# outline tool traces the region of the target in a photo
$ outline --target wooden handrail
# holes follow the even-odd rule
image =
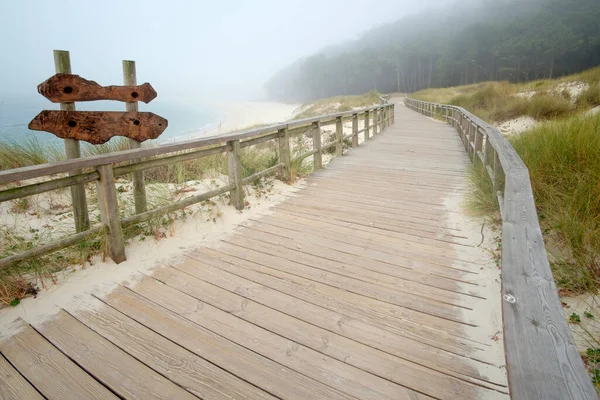
[[[352,142],[358,144],[358,130],[354,128],[358,115],[364,115],[367,124],[370,112],[380,110],[380,118],[373,121],[373,127],[380,126],[380,131],[393,122],[393,104],[383,104],[378,106],[308,118],[217,136],[116,152],[107,154],[3,171],[0,171],[0,184],[13,183],[24,180],[66,173],[75,169],[87,169],[91,171],[65,177],[56,177],[42,182],[0,190],[0,202],[12,200],[49,191],[95,181],[98,186],[98,198],[102,221],[100,225],[54,241],[35,248],[0,259],[0,269],[7,268],[15,263],[46,254],[77,243],[92,235],[105,234],[109,255],[116,263],[125,260],[125,250],[122,228],[154,218],[230,191],[231,204],[240,209],[244,207],[244,193],[242,186],[267,175],[280,172],[284,180],[290,180],[292,163],[313,156],[315,170],[322,166],[321,152],[335,146],[337,155],[343,154],[342,121],[351,119],[353,123]],[[171,204],[123,218],[119,218],[114,177],[121,175],[221,153],[227,153],[229,184],[215,190],[189,197]],[[280,163],[242,179],[240,149],[265,142],[276,139],[279,143]],[[305,126],[312,135],[314,150],[291,157],[289,139],[303,132]],[[321,126],[336,123],[336,140],[325,146],[321,145]],[[367,127],[365,141],[369,138]]]
[[[441,117],[456,128],[473,162],[482,162],[497,191],[502,217],[502,303],[505,351],[510,394],[512,399],[544,400],[549,399],[565,400],[598,399],[596,393],[568,326],[550,267],[537,215],[528,169],[506,138],[494,127],[461,107],[427,102],[406,98],[404,103],[410,108],[425,115]]]
[[[310,125],[315,122],[334,121],[338,118],[349,117],[356,113],[361,114],[370,111],[381,109],[390,105],[385,104],[353,111],[349,111],[302,119],[226,134],[154,146],[144,147],[137,149],[125,150],[107,154],[56,162],[0,171],[0,184],[4,184],[17,181],[36,178],[55,174],[64,173],[74,169],[89,168],[95,168],[101,165],[112,164],[181,151],[227,143],[228,141],[251,139],[266,134],[275,132],[284,129],[292,129]]]

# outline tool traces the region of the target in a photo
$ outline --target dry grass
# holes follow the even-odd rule
[[[349,111],[358,108],[366,108],[380,103],[380,94],[374,90],[361,95],[343,96],[334,97],[320,100],[310,103],[304,105],[300,108],[300,112],[294,116],[294,119],[299,119],[338,112]]]

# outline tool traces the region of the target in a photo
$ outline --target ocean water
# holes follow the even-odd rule
[[[28,123],[42,110],[58,110],[60,105],[51,103],[38,95],[36,96],[0,98],[0,142],[23,143],[32,139],[44,144],[49,143],[61,144],[62,140],[48,132],[32,131],[27,128]],[[189,132],[206,131],[215,126],[218,119],[217,113],[210,106],[200,103],[196,105],[186,104],[180,102],[157,98],[149,104],[139,103],[139,110],[152,112],[168,120],[168,127],[158,139],[149,141],[154,143],[169,142],[189,136]],[[125,107],[123,103],[108,101],[96,101],[76,104],[77,110],[116,111],[124,111]]]

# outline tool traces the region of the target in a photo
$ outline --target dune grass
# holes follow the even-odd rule
[[[414,93],[411,97],[422,100],[455,105],[465,108],[486,121],[497,123],[523,116],[529,116],[537,120],[551,120],[567,116],[584,111],[592,107],[600,105],[600,66],[581,73],[553,80],[541,80],[517,84],[506,82],[487,82],[451,88],[427,89]],[[582,83],[590,87],[573,100],[565,85],[573,83]]]
[[[525,163],[529,170],[540,221],[549,244],[548,249],[552,257],[552,263],[557,284],[566,290],[574,292],[593,291],[600,287],[600,115],[593,116],[580,116],[544,124],[524,134],[511,138],[511,143]]]

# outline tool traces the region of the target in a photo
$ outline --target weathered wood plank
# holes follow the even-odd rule
[[[252,329],[258,333],[254,336],[270,342],[271,346],[284,338],[353,366],[361,370],[403,386],[413,388],[420,392],[443,399],[470,398],[480,396],[492,399],[499,393],[481,388],[472,384],[406,361],[383,352],[378,351],[294,318],[214,286],[173,268],[165,268],[155,273],[155,278],[173,288],[172,293],[184,293],[214,307],[205,307],[198,313],[204,323],[212,315],[219,316],[219,311],[234,315],[238,318],[261,327],[281,336],[273,336],[274,340],[269,340],[270,334],[260,335],[256,328],[245,330],[250,337]],[[392,390],[391,394],[395,395],[398,390],[393,385],[377,379],[354,371],[362,380],[361,384],[377,385],[379,390],[385,393],[386,386]],[[144,279],[143,284],[136,289],[154,292],[153,288],[162,289],[156,280]],[[235,325],[246,326],[235,318],[227,317]],[[239,305],[245,302],[245,306],[242,310]],[[327,341],[327,345],[323,346],[324,337]],[[223,323],[224,318],[218,318],[219,322]],[[333,362],[332,369],[337,366]]]
[[[0,390],[0,399],[5,400],[43,400],[43,398],[27,380],[25,380],[21,374],[10,365],[4,357],[0,353],[0,375],[1,379]]]
[[[169,285],[160,284],[156,280],[146,278],[131,289],[192,321],[230,340],[267,357],[285,366],[347,394],[362,399],[410,399],[411,393],[404,388],[320,353],[295,341],[285,338],[220,309],[201,299],[195,298],[175,289]],[[240,299],[236,308],[244,312],[253,305]],[[324,339],[329,347],[332,338],[319,337],[321,347]],[[203,301],[203,308],[196,307],[197,301]],[[278,326],[285,325],[286,319],[279,320]],[[162,278],[168,279],[168,275],[160,274]],[[190,281],[195,282],[195,278],[189,277]],[[183,283],[178,279],[177,286]],[[175,297],[178,301],[172,301]]]
[[[175,383],[201,398],[213,400],[223,398],[274,399],[274,397],[211,363],[199,356],[163,337],[123,314],[113,308],[90,296],[86,296],[68,305],[66,309],[80,321],[127,353]]]
[[[279,131],[279,160],[282,165],[281,173],[281,177],[283,181],[287,183],[291,183],[292,179],[291,157],[289,136],[287,127]]]
[[[132,173],[135,213],[139,214],[147,211],[147,201],[145,188],[144,173],[143,171],[135,171]],[[137,81],[135,61],[123,60],[123,80],[125,85],[137,85]],[[138,112],[138,105],[136,101],[128,101],[125,108],[127,112]],[[137,140],[129,138],[129,149],[137,149],[141,147],[141,143]],[[138,91],[132,91],[130,97],[135,100],[138,96]],[[154,93],[155,98],[156,94],[151,87],[150,88]],[[144,102],[148,104],[149,100]]]
[[[196,399],[196,397],[149,368],[115,346],[62,310],[60,313],[48,321],[36,327],[42,335],[65,354],[115,393],[125,398],[156,399]]]
[[[273,326],[272,331],[277,332],[283,329],[277,326],[277,321],[289,315],[298,319],[396,356],[443,373],[470,381],[467,377],[472,377],[478,380],[493,382],[501,387],[506,386],[506,378],[501,368],[495,367],[466,358],[461,357],[407,338],[395,335],[374,325],[370,325],[335,312],[314,305],[208,264],[208,263],[191,258],[177,265],[176,269],[235,294],[281,312],[286,315],[275,318],[261,318],[259,324],[266,327],[265,323]],[[211,286],[201,292],[208,295],[215,305],[223,303],[233,295],[215,293]],[[251,310],[247,312],[233,312],[242,318],[256,320]],[[200,286],[204,288],[205,284],[180,286],[182,291],[195,290]],[[166,281],[157,275],[153,277]],[[294,332],[285,331],[294,336]],[[291,320],[291,325],[296,322]]]
[[[313,148],[315,152],[313,159],[313,169],[316,170],[322,168],[322,153],[321,144],[322,146],[321,125],[318,121],[312,124],[312,130]]]
[[[90,224],[85,188],[84,184],[79,184],[71,187],[71,195],[73,206],[73,210],[75,226],[77,232],[82,232],[88,229]],[[70,55],[68,51],[54,50],[53,55],[54,55],[55,69],[57,73],[71,73]],[[72,138],[64,138],[65,155],[68,160],[77,159],[81,159],[81,151],[79,142]],[[60,104],[60,110],[64,111],[75,112],[75,104],[72,102],[64,102]],[[82,174],[81,169],[75,168],[65,170],[62,172],[68,172],[70,176]],[[49,175],[48,173],[40,176]]]
[[[97,168],[100,175],[97,185],[99,209],[102,221],[107,230],[106,244],[109,257],[118,264],[126,260],[124,238],[119,214],[117,194],[114,179],[113,169],[111,165],[104,165]]]
[[[130,290],[118,287],[114,292],[104,298],[103,301],[126,315],[130,316],[140,323],[192,352],[201,356],[212,363],[280,398],[315,399],[354,399],[352,397],[301,374],[231,341],[153,302]],[[187,312],[192,311],[197,307],[202,307],[201,302],[196,302],[195,307]],[[177,298],[169,298],[170,302],[177,304]]]
[[[153,113],[145,112],[70,111],[60,111],[46,110],[41,112],[29,123],[28,128],[33,130],[50,132],[61,138],[83,140],[92,144],[103,144],[115,136],[123,136],[141,142],[150,139],[156,139],[168,126],[167,120]]]
[[[46,398],[58,400],[105,399],[116,400],[117,397],[63,354],[27,324],[21,320],[14,323],[18,326],[18,333],[0,343],[0,351],[21,374],[39,390]]]
[[[238,140],[228,142],[227,160],[228,164],[228,175],[229,183],[234,185],[234,189],[230,190],[230,204],[237,209],[240,210],[244,208],[244,192],[242,180],[242,166],[240,156],[240,141]]]
[[[40,94],[49,100],[54,103],[84,101],[109,100],[128,102],[135,102],[140,101],[148,103],[157,97],[157,93],[148,82],[138,86],[125,83],[128,86],[101,86],[97,82],[85,79],[77,75],[66,73],[58,73],[50,78],[38,85],[37,89]]]

